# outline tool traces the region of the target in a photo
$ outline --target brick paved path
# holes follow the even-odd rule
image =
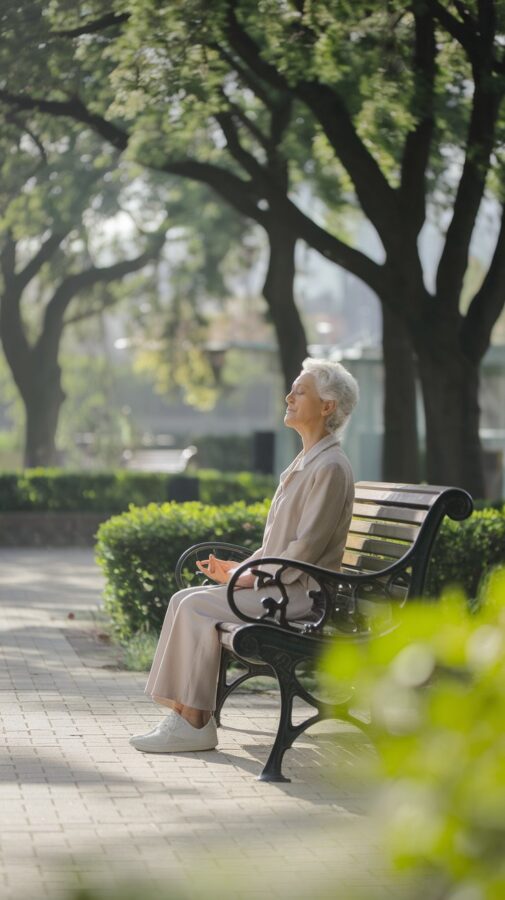
[[[267,755],[277,713],[275,694],[239,694],[226,706],[219,751],[179,756],[141,754],[128,745],[129,734],[147,729],[160,718],[156,708],[143,695],[144,676],[114,669],[112,654],[87,637],[100,603],[101,577],[88,550],[18,550],[0,550],[0,711],[2,715],[0,773],[0,898],[62,898],[70,887],[83,883],[103,886],[106,892],[114,885],[144,879],[154,886],[176,884],[185,897],[227,896],[237,898],[326,896],[324,884],[340,884],[327,895],[348,898],[356,887],[367,897],[377,897],[406,896],[388,886],[367,823],[368,791],[355,775],[359,751],[367,751],[363,737],[341,726],[335,740],[335,725],[319,726],[322,735],[304,737],[286,757],[285,772],[292,777],[292,784],[268,785],[254,779]],[[308,888],[309,880],[319,873],[320,889]]]

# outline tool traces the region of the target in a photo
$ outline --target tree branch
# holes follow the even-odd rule
[[[493,148],[497,113],[499,106],[499,99],[485,77],[476,79],[473,103],[467,138],[465,160],[455,199],[452,218],[447,232],[444,249],[441,256],[437,272],[436,295],[457,310],[465,272],[467,267],[469,247],[475,221],[483,196]]]
[[[65,313],[70,303],[77,293],[90,288],[99,283],[107,283],[121,278],[142,268],[149,262],[158,255],[165,240],[165,234],[154,236],[148,248],[140,255],[130,260],[126,260],[104,267],[97,267],[93,266],[83,271],[69,275],[60,283],[46,307],[43,322],[43,326],[35,348],[39,352],[51,352],[58,345],[63,325]]]
[[[221,57],[239,77],[242,81],[245,87],[250,89],[259,100],[268,108],[270,108],[272,101],[263,83],[244,65],[238,61],[236,57],[220,44],[210,44],[219,54]]]
[[[16,115],[15,111],[11,109],[5,115],[5,120],[14,125],[19,131],[24,132],[28,135],[38,149],[41,159],[41,160],[35,169],[35,173],[39,169],[41,165],[47,165],[48,163],[46,151],[44,146],[39,138],[32,129]]]
[[[454,0],[454,4],[460,15],[460,20],[454,16],[437,0],[426,0],[434,15],[445,30],[463,47],[472,65],[476,64],[479,59],[482,61],[486,55],[492,57],[490,69],[501,75],[505,74],[505,55],[498,59],[496,57],[496,49],[493,45],[496,21],[494,0],[478,0],[478,9],[477,20],[472,16],[466,6],[459,0]],[[493,40],[489,42],[490,32],[493,36]]]
[[[239,135],[231,114],[222,112],[224,113],[217,113],[215,117],[226,139],[227,146],[232,156],[257,183],[261,184],[267,176],[261,165],[250,152],[243,147],[240,141]]]
[[[291,95],[286,95],[283,99],[275,103],[271,111],[271,143],[274,147],[278,147],[281,142],[286,130],[290,123],[293,103]]]
[[[477,35],[477,41],[479,50],[478,61],[478,67],[486,72],[486,77],[491,78],[490,74],[496,67],[497,62],[496,57],[495,36],[496,38],[496,23],[495,0],[477,0],[477,22],[474,26]],[[473,63],[475,69],[477,63]]]
[[[91,113],[79,97],[72,97],[65,101],[46,100],[42,98],[15,94],[0,88],[0,101],[18,109],[35,110],[57,117],[68,117],[87,125],[94,130],[121,152],[125,150],[128,144],[129,134],[115,124],[96,114]]]
[[[462,21],[454,16],[439,0],[427,0],[427,5],[431,10],[433,15],[439,22],[442,27],[461,45],[468,55],[469,59],[474,59],[478,48],[477,47],[475,31],[470,27],[467,20]]]
[[[113,296],[110,296],[103,300],[101,304],[70,316],[63,319],[63,328],[65,328],[69,325],[75,324],[93,317],[103,312],[117,302],[117,298]]]
[[[478,28],[481,39],[483,43],[493,46],[496,29],[496,25],[495,4],[494,0],[478,0],[477,6],[478,8]]]
[[[16,251],[17,245],[12,235],[12,231],[8,230],[4,237],[0,254],[0,266],[5,284],[10,284],[15,281],[16,275]]]
[[[403,206],[409,213],[409,217],[413,224],[416,237],[425,222],[425,205],[426,183],[425,179],[433,133],[434,123],[433,105],[436,68],[436,44],[433,20],[430,13],[414,9],[415,25],[415,44],[413,66],[415,83],[413,101],[413,111],[416,118],[416,124],[413,130],[407,135],[402,162],[400,193]]]
[[[20,390],[24,390],[24,376],[26,372],[31,349],[23,327],[21,316],[20,303],[21,292],[17,283],[15,271],[16,259],[16,244],[9,230],[4,236],[2,249],[0,255],[0,265],[2,272],[4,284],[0,305],[0,337],[6,358],[15,380]]]
[[[72,38],[87,34],[91,34],[103,31],[111,27],[119,25],[127,21],[130,17],[130,13],[115,14],[117,13],[107,13],[98,19],[90,21],[72,29],[58,30],[51,31],[52,35],[58,37],[68,37]]]
[[[494,254],[486,276],[479,290],[473,298],[463,323],[462,332],[462,345],[466,354],[477,362],[482,358],[489,345],[492,330],[505,305],[505,211],[502,206],[502,215],[500,228],[495,247]]]
[[[251,181],[245,181],[230,171],[214,164],[204,163],[192,159],[179,161],[169,160],[156,169],[167,173],[189,178],[209,186],[232,206],[261,225],[265,225],[267,217],[265,212],[257,205],[264,196]],[[148,162],[143,163],[149,167]]]
[[[389,184],[376,161],[359,136],[345,105],[337,93],[325,84],[313,82],[299,82],[295,89],[298,96],[312,111],[320,123],[333,149],[352,180],[361,208],[379,233],[385,243],[398,232],[398,228],[401,223],[400,212],[394,190]]]
[[[226,139],[228,149],[235,160],[240,164],[256,183],[259,191],[269,193],[272,180],[287,193],[288,188],[287,177],[287,166],[285,160],[281,160],[278,155],[278,147],[289,124],[292,105],[291,98],[287,98],[283,102],[273,105],[271,111],[270,136],[261,134],[260,141],[266,151],[268,164],[266,168],[261,165],[252,154],[243,145],[240,140],[239,132],[235,124],[235,116],[231,113],[224,112],[216,115],[216,120],[220,126]],[[245,127],[248,127],[248,120],[246,116],[246,123]]]
[[[262,58],[258,47],[255,42],[240,24],[236,16],[237,0],[229,0],[226,18],[226,33],[231,46],[240,59],[245,62],[249,70],[253,72],[255,76],[265,83],[284,92],[289,89],[287,82],[274,66]]]
[[[287,228],[328,259],[355,275],[369,285],[372,290],[379,294],[383,294],[386,286],[386,277],[384,267],[370,259],[366,254],[349,246],[320,226],[298,208],[295,203],[286,197],[282,198],[277,197],[276,201],[284,218]]]
[[[71,229],[61,232],[54,232],[44,241],[39,249],[31,259],[20,272],[16,275],[16,279],[21,293],[33,278],[37,275],[43,265],[51,258]]]
[[[267,153],[269,146],[269,139],[261,130],[246,114],[240,107],[240,106],[229,98],[224,91],[221,91],[221,95],[228,105],[231,113],[249,132],[263,148]]]
[[[463,24],[470,28],[470,30],[475,30],[475,23],[473,18],[468,9],[465,5],[461,0],[453,0],[454,5],[459,14]]]
[[[292,98],[287,96],[276,104],[272,110],[270,127],[271,139],[268,149],[268,165],[270,173],[275,173],[276,179],[283,189],[287,194],[289,187],[289,173],[287,160],[279,154],[278,149],[291,120],[292,106]]]

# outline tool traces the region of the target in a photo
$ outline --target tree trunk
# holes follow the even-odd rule
[[[465,358],[455,342],[441,355],[433,352],[435,340],[432,335],[432,344],[418,350],[419,368],[422,385],[426,424],[426,475],[429,483],[459,486],[469,491],[474,498],[483,498],[485,494],[483,467],[483,454],[479,434],[479,366]]]
[[[24,466],[27,468],[56,465],[59,461],[56,446],[56,435],[60,410],[65,397],[61,384],[61,370],[58,364],[53,362],[52,364],[47,363],[43,370],[34,367],[30,378],[24,381],[29,383],[23,392],[22,397],[25,409],[25,435]]]
[[[384,432],[382,466],[382,476],[385,481],[417,483],[420,477],[416,406],[416,376],[412,342],[404,325],[385,303],[382,303],[383,333],[384,391]]]
[[[308,354],[305,331],[295,303],[294,292],[296,238],[283,225],[279,224],[268,229],[270,252],[268,270],[263,289],[263,295],[267,303],[277,339],[282,370],[286,392],[290,391],[292,383],[300,371],[302,362]]]

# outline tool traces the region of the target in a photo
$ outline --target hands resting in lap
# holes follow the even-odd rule
[[[206,576],[219,583],[226,584],[230,579],[233,573],[238,567],[239,564],[235,561],[229,560],[221,560],[210,554],[208,560],[196,561],[197,568]],[[246,572],[237,580],[237,585],[241,587],[254,587],[255,578],[250,572]]]

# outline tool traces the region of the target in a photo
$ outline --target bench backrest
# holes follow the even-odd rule
[[[398,597],[419,595],[423,589],[432,546],[441,522],[445,515],[455,519],[464,519],[472,513],[473,505],[470,495],[461,489],[437,486],[371,482],[356,483],[352,522],[348,534],[342,567],[343,572],[378,573],[398,561],[414,547],[410,563],[403,576],[390,585],[392,595]]]

